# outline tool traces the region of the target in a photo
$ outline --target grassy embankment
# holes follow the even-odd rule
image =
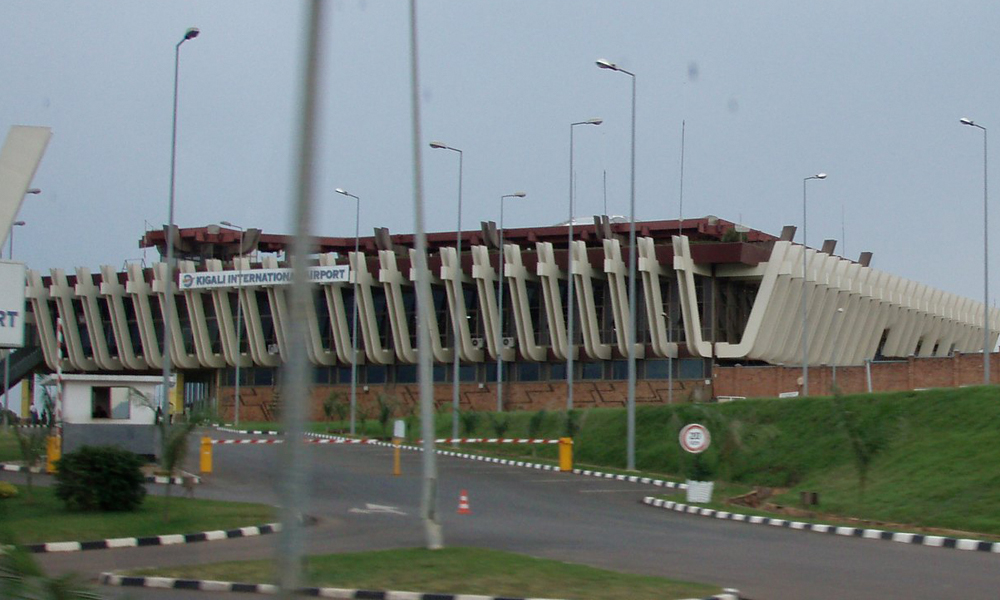
[[[717,587],[658,578],[620,573],[579,565],[478,548],[449,548],[440,550],[408,549],[308,557],[306,566],[308,585],[323,587],[356,588],[372,590],[412,590],[445,594],[476,594],[493,596],[549,598],[573,598],[579,600],[659,600],[665,598],[705,597],[720,591]],[[260,582],[270,573],[273,581],[273,563],[265,560],[136,571],[132,574],[248,582]]]
[[[638,407],[636,417],[637,440],[636,467],[643,472],[681,479],[691,457],[680,450],[676,439],[680,428],[691,421],[706,424],[713,437],[705,458],[717,468],[717,480],[728,482],[733,493],[759,485],[787,490],[773,500],[779,504],[796,505],[799,491],[818,491],[821,513],[891,523],[1000,535],[1000,433],[1000,395],[996,388],[979,387],[825,398],[741,401],[727,404],[694,404]],[[625,409],[591,409],[576,413],[575,464],[614,471],[625,468]],[[549,411],[540,419],[529,412],[514,412],[498,417],[508,421],[505,437],[557,437],[564,433],[565,412]],[[480,446],[484,451],[555,460],[557,448],[550,446]],[[462,435],[496,436],[489,414],[483,413],[471,433],[462,428]],[[436,429],[440,437],[450,436],[452,416],[447,412],[437,415]],[[869,463],[866,487],[862,493],[857,466],[860,457]],[[343,423],[312,423],[312,430],[343,429]],[[410,415],[407,432],[416,437],[419,421]],[[377,422],[367,421],[366,433],[377,436],[380,430]]]

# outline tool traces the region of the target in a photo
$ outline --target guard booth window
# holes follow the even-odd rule
[[[116,387],[96,386],[92,388],[91,419],[121,419],[126,420],[130,418],[129,387]]]

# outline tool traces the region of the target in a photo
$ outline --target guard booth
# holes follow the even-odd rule
[[[156,393],[163,379],[155,376],[102,375],[98,374],[66,374],[62,376],[63,386],[63,401],[62,412],[63,430],[62,453],[71,452],[85,445],[114,445],[147,457],[155,457],[158,453],[159,443],[156,423]],[[45,379],[44,384],[55,385],[55,377]]]

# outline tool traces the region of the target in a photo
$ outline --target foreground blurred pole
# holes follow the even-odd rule
[[[293,211],[294,231],[291,258],[293,277],[291,293],[291,320],[285,355],[286,362],[281,399],[286,441],[283,445],[279,465],[283,478],[280,493],[282,530],[278,544],[276,561],[282,597],[295,598],[295,592],[302,584],[302,527],[300,522],[306,502],[306,479],[309,468],[303,442],[305,413],[310,394],[310,382],[306,353],[307,342],[306,313],[312,295],[307,282],[306,259],[312,248],[309,230],[312,214],[314,184],[312,166],[316,152],[314,133],[316,129],[319,63],[322,52],[321,26],[324,3],[320,0],[311,0],[306,18],[307,40],[304,71],[301,77],[303,87],[300,107],[299,140],[300,144],[295,177],[296,193]]]
[[[429,313],[433,308],[427,263],[422,186],[421,141],[416,6],[415,0],[410,0],[411,99],[412,140],[414,175],[414,209],[415,214],[418,339],[418,372],[423,444],[423,481],[421,513],[425,529],[425,544],[428,549],[439,549],[444,547],[441,526],[437,518],[437,474],[434,447],[435,430],[434,425],[433,390],[429,325]]]

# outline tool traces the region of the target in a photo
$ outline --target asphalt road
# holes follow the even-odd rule
[[[626,571],[734,587],[753,600],[871,598],[945,599],[996,599],[1000,594],[1000,556],[834,536],[722,521],[657,509],[640,504],[640,498],[663,490],[642,485],[439,456],[439,505],[446,545],[487,547]],[[320,523],[305,530],[308,553],[341,552],[422,545],[424,535],[419,517],[420,453],[403,451],[403,476],[391,477],[391,449],[371,446],[309,445],[309,511]],[[269,536],[178,546],[40,555],[40,561],[50,572],[96,573],[109,570],[272,557],[278,537]],[[215,472],[197,491],[197,497],[277,503],[277,446],[271,445],[215,446]],[[152,598],[247,597],[241,594],[132,590],[133,597]],[[473,515],[456,514],[460,490],[467,490]],[[121,595],[119,590],[104,588],[109,595]]]

